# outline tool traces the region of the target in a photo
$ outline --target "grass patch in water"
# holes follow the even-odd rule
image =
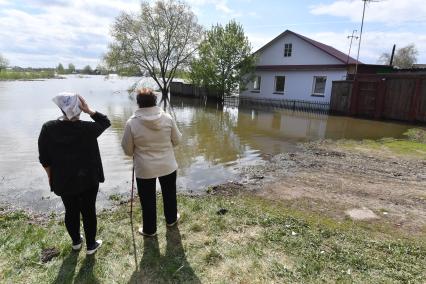
[[[28,80],[45,79],[54,78],[55,76],[54,71],[21,71],[5,70],[1,70],[0,73],[0,81],[3,80]]]
[[[338,145],[344,147],[342,148],[368,151],[373,150],[395,155],[413,157],[424,159],[426,158],[426,131],[421,129],[410,129],[404,134],[408,139],[403,139],[385,138],[378,140],[368,140],[368,139],[360,141],[348,140],[341,140],[337,142]]]
[[[120,206],[116,210],[101,213],[98,220],[99,238],[104,239],[104,245],[94,257],[86,257],[84,250],[79,253],[71,252],[70,241],[61,220],[53,218],[45,225],[29,224],[29,217],[21,212],[11,213],[2,216],[0,238],[0,282],[15,283],[160,283],[168,282],[181,283],[257,283],[274,282],[278,283],[335,282],[425,282],[426,246],[425,239],[404,237],[379,229],[374,226],[362,225],[349,220],[340,222],[320,216],[285,208],[282,203],[249,196],[229,197],[216,196],[196,197],[179,196],[179,207],[182,217],[178,229],[167,230],[160,208],[158,214],[158,238],[144,238],[135,234],[137,267],[136,265],[128,214],[128,206]],[[41,250],[50,247],[57,247],[61,255],[46,264],[40,262]],[[136,206],[135,229],[141,218],[139,206]],[[229,209],[225,215],[218,215],[217,211],[222,208]],[[163,205],[159,197],[159,208]]]

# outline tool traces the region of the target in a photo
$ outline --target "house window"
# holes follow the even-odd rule
[[[277,94],[282,94],[284,93],[285,85],[285,76],[276,76],[275,79],[275,89],[274,93]]]
[[[313,85],[312,95],[315,96],[324,96],[326,84],[326,76],[314,76]]]
[[[292,53],[292,44],[290,43],[286,44],[285,43],[284,50],[284,57],[291,57]]]
[[[253,82],[253,91],[260,91],[261,83],[261,78],[260,76],[256,76]]]

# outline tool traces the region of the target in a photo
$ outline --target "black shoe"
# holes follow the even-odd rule
[[[180,214],[178,213],[177,212],[177,217],[175,222],[169,224],[165,224],[169,227],[171,227],[175,225],[179,222],[180,218]]]
[[[138,230],[139,234],[140,234],[146,237],[154,237],[158,234],[156,232],[152,234],[150,234],[143,232],[143,228],[139,228]]]
[[[87,247],[87,251],[86,253],[87,255],[91,255],[93,254],[100,248],[102,244],[102,240],[97,240],[93,246],[89,247]]]

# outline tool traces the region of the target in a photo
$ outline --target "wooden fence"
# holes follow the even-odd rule
[[[400,74],[387,74],[383,75],[359,75],[355,81],[334,81],[332,91],[330,107],[330,112],[377,119],[386,119],[415,122],[426,122],[426,75]]]
[[[172,82],[170,85],[170,92],[172,96],[188,97],[197,98],[207,98],[211,100],[215,100],[216,101],[220,99],[220,96],[217,95],[217,93],[211,92],[205,88],[194,86],[196,85],[180,82]]]

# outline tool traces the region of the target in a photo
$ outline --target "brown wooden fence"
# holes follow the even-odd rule
[[[207,98],[210,100],[214,100],[216,101],[221,100],[221,96],[214,92],[210,91],[205,88],[199,87],[192,84],[189,84],[181,82],[172,82],[170,85],[170,92],[172,96],[188,97],[199,98]]]
[[[357,79],[353,81],[334,81],[333,85],[330,106],[330,112],[377,119],[388,119],[415,122],[426,122],[426,75],[400,74],[386,74],[384,75],[359,75]]]

